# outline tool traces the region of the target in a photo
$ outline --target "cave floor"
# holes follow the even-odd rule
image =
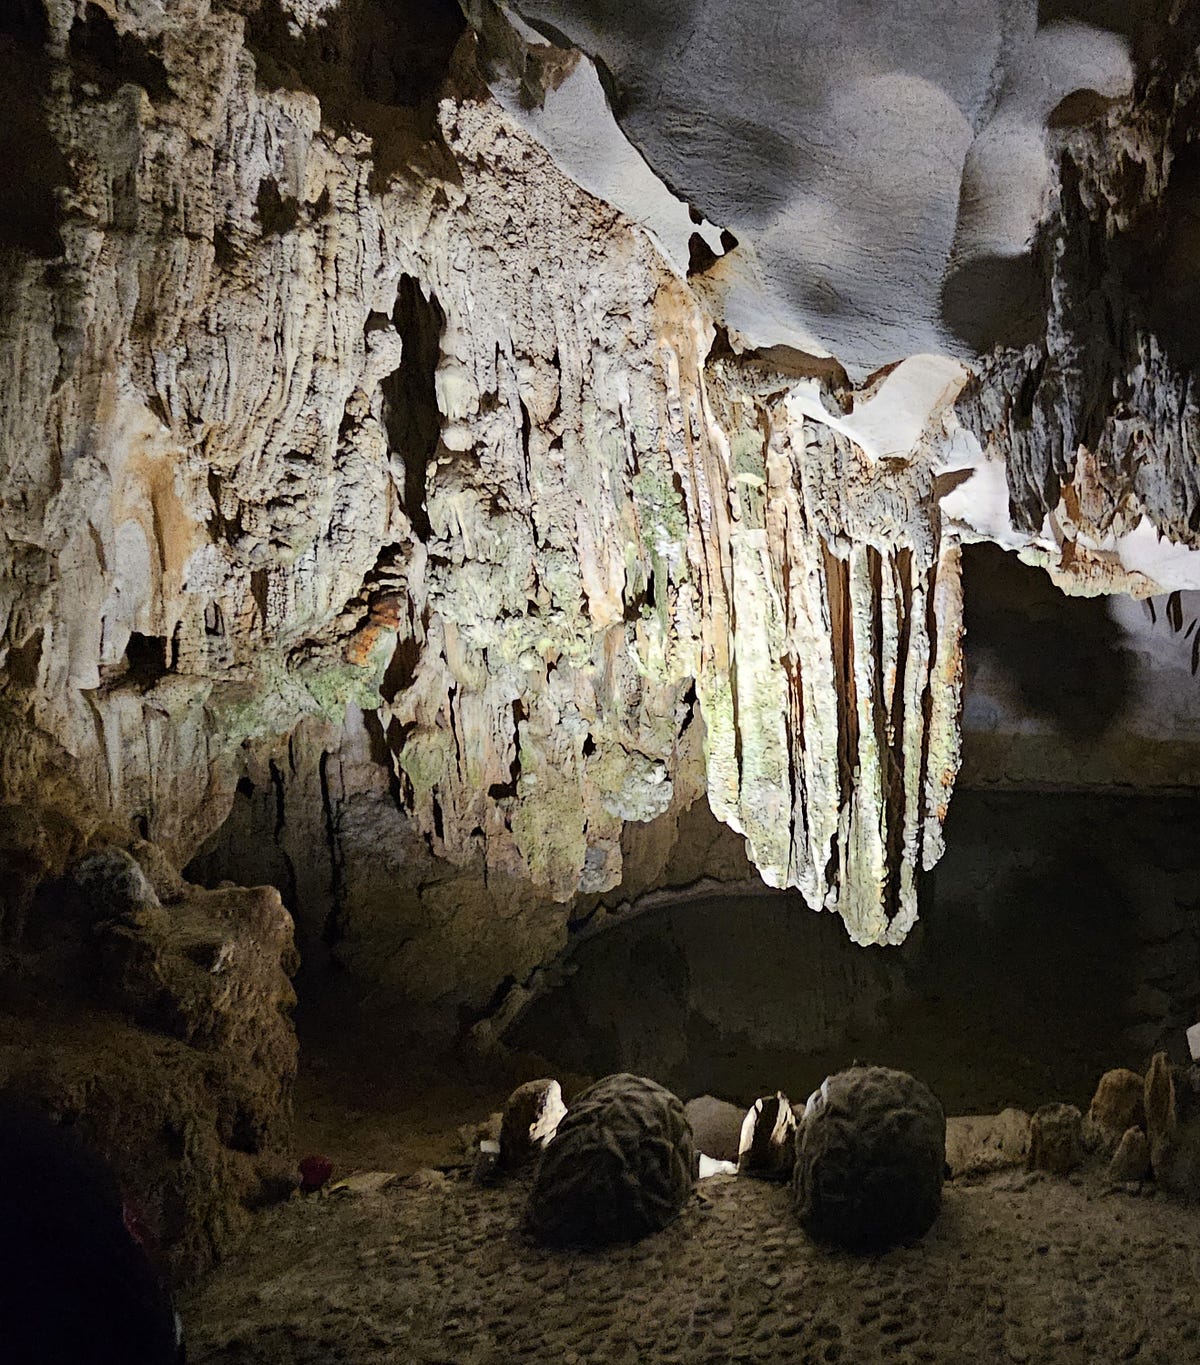
[[[474,1186],[464,1173],[427,1170],[381,1188],[303,1197],[261,1214],[241,1251],[188,1293],[182,1304],[192,1365],[312,1363],[486,1365],[521,1360],[618,1365],[636,1362],[1006,1362],[1181,1362],[1200,1359],[1200,1211],[1130,1187],[1110,1188],[1095,1177],[1060,1180],[1014,1171],[947,1184],[942,1217],[921,1244],[870,1259],[816,1247],[792,1216],[787,1189],[722,1176],[701,1184],[678,1222],[639,1244],[598,1253],[552,1251],[527,1243],[520,1228],[525,1190],[520,1180],[490,1188]]]

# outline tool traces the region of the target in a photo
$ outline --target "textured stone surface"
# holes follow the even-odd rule
[[[737,1161],[738,1174],[764,1179],[785,1181],[791,1177],[794,1165],[797,1121],[787,1097],[779,1092],[772,1096],[759,1097],[747,1113],[742,1124]]]
[[[490,3],[422,5],[378,0],[186,0],[160,8],[132,0],[27,0],[0,19],[7,224],[0,236],[0,363],[12,378],[0,416],[0,803],[44,829],[140,831],[181,867],[202,849],[209,881],[262,856],[301,916],[301,945],[403,991],[414,1011],[485,1011],[507,977],[522,991],[565,944],[569,915],[628,884],[646,888],[702,793],[767,881],[841,914],[856,943],[899,943],[913,926],[918,873],[936,862],[958,761],[960,537],[986,536],[1046,560],[1066,586],[1144,591],[1195,581],[1189,403],[1194,13],[1180,5],[1036,7],[1031,0],[840,9],[773,0],[749,26],[742,7],[662,0],[643,14],[525,0],[518,16]],[[63,858],[16,830],[4,915],[21,917],[40,866]],[[570,141],[573,107],[603,114],[606,89],[624,132]]]
[[[1146,1133],[1140,1128],[1131,1126],[1122,1135],[1113,1151],[1107,1170],[1109,1176],[1113,1181],[1121,1183],[1147,1179],[1153,1172],[1149,1143]]]
[[[1124,37],[1090,25],[1086,5],[1066,23],[1029,0],[915,0],[901,10],[880,0],[847,9],[829,0],[736,0],[715,8],[696,0],[652,0],[634,10],[597,1],[513,0],[512,8],[551,38],[565,36],[602,64],[623,127],[659,175],[707,218],[731,230],[740,245],[720,258],[713,271],[730,324],[759,342],[787,341],[817,355],[834,355],[853,374],[865,375],[910,355],[985,347],[996,328],[1021,324],[1031,242],[1055,182],[1046,129],[1059,104],[1078,91],[1099,108],[1129,90],[1131,61]]]
[[[1149,1154],[1155,1180],[1163,1189],[1179,1197],[1190,1200],[1200,1199],[1200,1067],[1175,1068],[1171,1066],[1165,1053],[1156,1053],[1146,1074],[1144,1098]]]
[[[1058,1175],[1065,1175],[1076,1169],[1084,1159],[1081,1128],[1082,1117],[1077,1106],[1060,1103],[1043,1105],[1033,1113],[1027,1162],[1029,1170],[1039,1170]]]
[[[534,1235],[547,1243],[588,1246],[635,1240],[662,1229],[679,1215],[691,1191],[696,1173],[696,1152],[682,1103],[666,1089],[645,1078],[619,1073],[596,1082],[577,1096],[539,1160],[529,1198],[527,1223]]]
[[[1026,1165],[1030,1145],[1031,1121],[1029,1113],[1010,1107],[997,1115],[952,1117],[947,1119],[946,1158],[951,1178],[993,1171],[1000,1168]]]
[[[1126,1359],[1184,1361],[1194,1354],[1196,1324],[1186,1305],[1200,1216],[1193,1208],[1087,1185],[1007,1173],[947,1188],[945,1213],[918,1245],[875,1258],[852,1258],[811,1243],[790,1213],[785,1190],[762,1182],[720,1178],[704,1183],[702,1194],[665,1232],[628,1247],[574,1253],[530,1244],[519,1235],[523,1193],[516,1183],[480,1191],[461,1179],[429,1178],[358,1198],[300,1201],[266,1212],[244,1252],[188,1295],[182,1304],[191,1360],[203,1365],[316,1365],[343,1355],[361,1365],[428,1358],[493,1365],[519,1359],[706,1365],[720,1361],[875,1361],[910,1358],[949,1365],[970,1361],[1052,1361],[1066,1365]]]
[[[273,888],[202,890],[173,877],[154,848],[142,843],[133,852],[104,848],[75,863],[66,879],[47,883],[34,898],[20,938],[8,944],[19,969],[0,981],[0,1092],[70,1125],[112,1162],[153,1239],[176,1274],[193,1274],[229,1248],[248,1223],[248,1210],[288,1194],[296,1182],[288,1151],[297,1045],[290,1018],[295,999],[288,976],[296,967],[290,918]]]
[[[368,0],[298,15],[292,30],[251,7],[245,18],[197,0],[157,13],[126,3],[81,18],[66,0],[51,0],[44,28],[9,35],[44,86],[45,134],[61,151],[63,183],[44,254],[7,247],[0,349],[20,381],[3,410],[7,552],[2,600],[8,726],[28,725],[26,741],[4,745],[0,787],[13,802],[67,812],[74,821],[131,820],[182,862],[228,814],[239,778],[275,764],[269,783],[308,806],[307,823],[331,848],[332,919],[354,958],[353,915],[369,937],[379,895],[378,858],[447,863],[510,904],[515,966],[535,965],[562,928],[545,907],[619,883],[624,825],[685,808],[706,785],[716,814],[742,832],[765,878],[842,911],[857,940],[900,939],[913,921],[916,869],[933,861],[954,767],[958,621],[955,548],[940,539],[927,462],[897,458],[882,469],[827,424],[820,392],[777,360],[709,359],[715,328],[707,306],[634,223],[577,188],[480,85],[466,41],[452,63],[453,23],[419,62],[406,10],[386,20]],[[408,957],[381,970],[404,974],[456,930],[453,906],[425,879],[397,936]],[[339,794],[335,780],[347,703],[360,706],[376,777]],[[278,759],[304,720],[331,727],[303,772]],[[431,973],[426,998],[465,989]]]
[[[1100,1080],[1086,1116],[1084,1127],[1084,1139],[1088,1146],[1108,1155],[1113,1153],[1130,1128],[1145,1128],[1144,1093],[1144,1078],[1137,1073],[1125,1068],[1119,1068],[1105,1073]]]
[[[507,1169],[515,1169],[535,1158],[552,1139],[566,1111],[559,1082],[553,1079],[541,1079],[527,1082],[516,1089],[507,1101],[503,1112],[499,1141],[501,1164]]]
[[[793,1198],[802,1226],[816,1239],[856,1250],[876,1250],[920,1238],[936,1220],[941,1204],[946,1152],[946,1122],[942,1107],[927,1086],[906,1073],[880,1067],[856,1067],[828,1078],[809,1100],[796,1134]]]
[[[1196,587],[1195,559],[1185,552],[1197,543],[1196,407],[1191,374],[1197,355],[1195,336],[1196,260],[1194,245],[1196,162],[1192,145],[1200,17],[1190,4],[1149,5],[1134,23],[1137,67],[1133,99],[1069,131],[1063,144],[1056,191],[1033,254],[1036,327],[1024,340],[997,344],[958,404],[958,415],[988,456],[961,491],[966,501],[994,475],[1002,476],[992,524],[979,520],[989,499],[979,496],[966,519],[984,533],[1023,546],[1070,592],[1132,591],[1141,597],[1163,587]]]

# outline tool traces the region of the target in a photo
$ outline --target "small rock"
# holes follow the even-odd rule
[[[716,1160],[737,1162],[739,1153],[739,1134],[742,1126],[743,1112],[740,1107],[706,1094],[686,1102],[685,1114],[692,1128],[694,1144],[697,1150]]]
[[[1145,1133],[1138,1127],[1130,1126],[1123,1134],[1109,1164],[1108,1171],[1109,1178],[1118,1183],[1141,1181],[1149,1178],[1151,1171],[1149,1141]]]
[[[1082,1136],[1082,1115],[1076,1106],[1064,1104],[1051,1104],[1040,1107],[1033,1115],[1028,1166],[1031,1171],[1040,1170],[1059,1175],[1066,1175],[1079,1166],[1083,1159]]]
[[[737,1156],[739,1174],[765,1179],[784,1181],[791,1176],[795,1158],[796,1118],[789,1100],[778,1090],[775,1095],[757,1099],[742,1121]]]
[[[550,1142],[567,1110],[563,1101],[560,1083],[556,1079],[544,1078],[524,1083],[511,1094],[504,1108],[500,1133],[500,1165],[506,1170],[512,1170],[528,1163]]]

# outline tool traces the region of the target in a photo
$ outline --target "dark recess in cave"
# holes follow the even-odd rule
[[[282,235],[293,229],[299,220],[300,213],[298,201],[294,197],[283,195],[274,179],[268,177],[260,183],[256,203],[256,213],[264,237]]]
[[[275,0],[266,0],[247,18],[246,43],[256,60],[258,79],[270,88],[310,89],[320,100],[324,121],[333,128],[359,128],[374,139],[374,179],[385,184],[391,175],[410,166],[422,143],[439,140],[435,97],[446,75],[454,49],[466,29],[466,20],[455,0],[344,0],[317,25],[297,34],[292,16]],[[449,160],[438,169],[453,175]]]
[[[403,459],[405,474],[405,511],[421,541],[429,540],[430,525],[426,508],[426,481],[429,462],[437,448],[442,423],[434,384],[445,317],[435,298],[426,299],[416,278],[404,274],[401,279],[392,321],[403,342],[400,368],[382,382],[383,418],[391,449]]]
[[[1086,1106],[1100,1073],[1115,1065],[1142,1067],[1159,1045],[1183,1062],[1183,1031],[1200,1002],[1200,958],[1194,888],[1200,865],[1190,834],[1200,816],[1196,798],[962,792],[951,809],[946,857],[923,885],[919,926],[901,948],[858,948],[834,916],[812,914],[796,894],[713,897],[650,911],[585,938],[570,952],[558,984],[531,1003],[504,1037],[508,1045],[543,1058],[561,1071],[597,1075],[625,1068],[644,1072],[686,1096],[708,1092],[746,1104],[778,1087],[799,1103],[826,1075],[856,1060],[901,1067],[925,1078],[952,1113],[982,1113],[1064,1099]],[[1171,881],[1142,884],[1136,869],[1149,864],[1168,872]]]
[[[1098,738],[1113,725],[1127,705],[1133,684],[1132,659],[1121,646],[1122,634],[1109,613],[1104,598],[1072,598],[1061,593],[1043,570],[1025,565],[1016,556],[988,543],[965,548],[963,566],[968,688],[971,656],[986,651],[1013,684],[1030,710],[1053,721],[1065,736],[1082,741]]]
[[[40,0],[9,0],[0,7],[0,250],[11,248],[50,260],[63,254],[56,189],[70,184],[70,170],[47,123],[44,104],[49,87],[50,65],[43,51],[50,33],[46,12]]]
[[[161,101],[170,97],[172,93],[166,68],[160,56],[137,38],[119,31],[112,19],[98,4],[89,3],[81,16],[77,17],[70,30],[68,46],[77,77],[96,84],[104,96],[109,97],[122,86],[132,83],[142,86],[153,99]]]
[[[1174,364],[1181,369],[1193,368],[1200,360],[1200,145],[1192,143],[1180,149],[1174,160],[1164,201],[1148,232],[1122,243],[1126,282],[1134,293],[1148,325]]]
[[[146,635],[132,631],[125,653],[126,671],[125,677],[131,682],[146,689],[152,687],[174,667],[174,650],[170,642],[164,637]]]

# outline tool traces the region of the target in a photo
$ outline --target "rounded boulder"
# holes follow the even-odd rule
[[[681,1211],[695,1182],[696,1159],[692,1131],[679,1098],[647,1078],[621,1073],[599,1080],[577,1096],[539,1159],[530,1194],[526,1224],[536,1238],[550,1244],[592,1246],[633,1241],[668,1225]]]
[[[868,1252],[913,1241],[929,1230],[940,1210],[945,1167],[946,1122],[942,1106],[927,1086],[909,1074],[881,1067],[856,1067],[829,1077],[810,1099],[797,1132],[793,1187],[794,1203],[802,1225],[814,1239]]]

